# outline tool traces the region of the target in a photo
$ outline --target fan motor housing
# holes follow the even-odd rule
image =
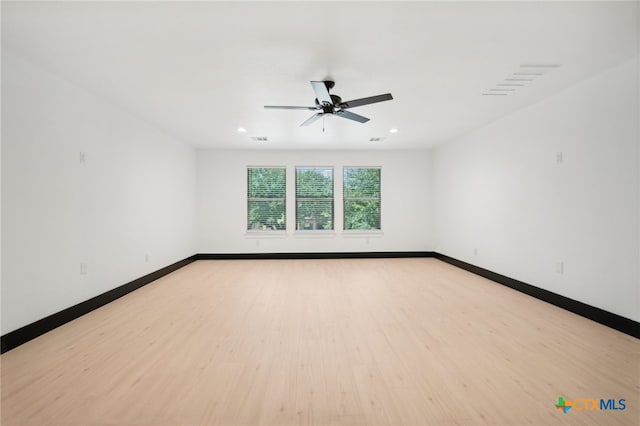
[[[342,98],[340,96],[336,95],[330,94],[331,99],[333,103],[332,107],[333,106],[336,106],[340,104],[342,102]],[[316,97],[315,102],[316,106],[319,106],[326,107],[319,102],[317,98]]]

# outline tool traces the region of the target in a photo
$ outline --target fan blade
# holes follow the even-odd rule
[[[317,99],[320,104],[324,104],[326,103],[334,105],[324,81],[312,81],[310,82],[315,93]]]
[[[346,109],[361,106],[394,99],[390,93],[369,97],[352,100],[340,103],[338,106],[343,109]]]
[[[297,110],[314,110],[318,109],[316,107],[296,106],[264,106],[265,109],[278,109]]]
[[[321,117],[324,113],[317,113],[315,114],[301,124],[300,127],[305,126],[307,126],[311,124]]]
[[[335,112],[335,114],[341,117],[356,121],[362,123],[369,121],[369,118],[360,115],[347,111],[342,110],[340,111]]]

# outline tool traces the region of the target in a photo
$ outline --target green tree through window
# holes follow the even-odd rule
[[[286,169],[282,168],[260,167],[261,168],[248,168],[248,218],[247,222],[249,231],[277,231],[286,230]]]
[[[298,167],[296,170],[296,230],[333,230],[334,226],[333,168]]]
[[[345,167],[343,170],[343,191],[344,213],[344,230],[381,230],[381,172],[380,168],[365,168],[353,167],[349,168]]]

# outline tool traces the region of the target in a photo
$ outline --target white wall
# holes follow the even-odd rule
[[[92,297],[196,253],[195,222],[195,151],[124,111],[99,99],[53,74],[23,60],[3,48],[2,58],[2,327],[3,334]],[[87,262],[87,275],[80,275],[80,262]],[[80,152],[85,153],[86,163],[80,163]]]
[[[639,229],[640,208],[639,187],[639,158],[638,58],[582,82],[554,96],[434,150],[433,155],[435,250],[459,259],[635,320],[640,320]],[[556,273],[557,262],[564,262],[564,274]],[[557,156],[560,151],[565,161],[558,165]]]
[[[2,55],[2,335],[195,253],[402,251],[434,250],[636,320],[640,320],[640,243],[640,179],[638,62],[629,62],[430,152],[424,151],[197,151],[66,81],[19,58],[4,49]],[[286,238],[257,238],[246,235],[246,166],[286,166],[288,171],[288,221],[293,224],[293,167],[298,166],[334,166],[336,171],[336,233],[329,237],[299,237],[290,225]],[[341,171],[343,166],[382,166],[382,236],[346,237],[341,231]],[[564,262],[564,274],[555,273],[557,262]],[[80,262],[87,262],[87,275],[80,275]],[[563,152],[564,163],[556,163],[557,152]],[[80,152],[85,154],[86,162],[80,163]]]
[[[400,251],[416,251],[431,250],[431,219],[429,209],[429,153],[425,151],[275,151],[226,151],[202,150],[198,153],[198,207],[199,251],[203,253],[300,252]],[[288,231],[285,238],[258,238],[247,236],[246,166],[287,166],[287,213]],[[335,179],[335,234],[328,237],[299,236],[295,234],[294,166],[333,166]],[[382,166],[382,235],[357,238],[347,236],[342,231],[342,166]]]

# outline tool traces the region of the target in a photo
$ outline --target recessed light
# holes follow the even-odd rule
[[[397,133],[398,131],[398,129],[397,128],[393,128],[388,131],[391,133]]]
[[[238,127],[237,130],[238,132],[242,133],[246,132],[246,129],[243,127]]]

